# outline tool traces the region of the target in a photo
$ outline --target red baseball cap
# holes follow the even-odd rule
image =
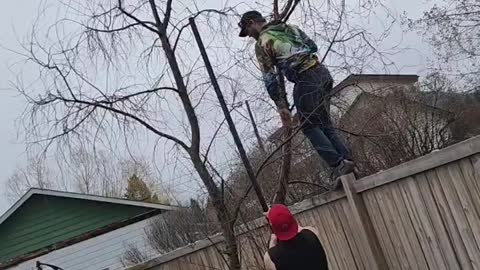
[[[277,236],[278,239],[282,241],[286,241],[291,239],[295,237],[298,233],[298,224],[296,220],[290,211],[285,205],[279,204],[273,205],[268,213],[268,218],[272,228],[273,233]]]

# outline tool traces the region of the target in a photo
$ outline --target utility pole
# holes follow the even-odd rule
[[[259,147],[263,154],[266,154],[266,151],[262,140],[259,133],[255,120],[248,101],[245,102],[253,128]]]
[[[261,189],[258,183],[253,169],[248,158],[232,118],[228,109],[222,93],[209,59],[199,32],[193,17],[189,18],[189,22],[200,51],[201,55],[203,59],[213,87],[215,91],[223,112],[224,114],[235,143],[238,149],[241,158],[246,170],[255,192],[261,205],[264,212],[267,212],[269,208],[266,201]]]

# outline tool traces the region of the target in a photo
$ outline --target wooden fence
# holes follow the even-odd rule
[[[327,252],[331,269],[443,269],[447,270],[462,269],[480,269],[480,136],[468,140],[382,172],[357,180],[350,176],[343,177],[345,191],[323,194],[301,202],[291,207],[301,225],[316,226],[319,230],[321,240]],[[227,269],[225,262],[218,249],[222,242],[222,236],[216,236],[153,259],[147,262],[128,269],[133,270],[148,269],[171,270],[190,269],[194,270],[213,269]],[[244,269],[263,269],[263,254],[270,233],[263,219],[258,219],[239,228],[242,264]]]

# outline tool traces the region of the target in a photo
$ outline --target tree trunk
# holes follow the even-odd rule
[[[266,150],[261,137],[258,130],[255,120],[248,101],[245,102],[247,109],[252,125],[257,141],[259,147],[262,152],[262,154],[266,155]]]
[[[232,270],[240,270],[240,262],[238,256],[238,251],[233,224],[235,223],[230,220],[230,216],[222,198],[221,193],[200,157],[200,132],[198,120],[193,107],[181,72],[175,55],[165,30],[166,28],[161,21],[154,0],[149,0],[157,28],[160,41],[173,75],[181,101],[187,116],[191,129],[191,145],[189,150],[189,154],[195,168],[206,188],[214,206],[218,220],[221,224],[226,246],[229,262],[229,268]]]
[[[225,243],[225,253],[227,254],[229,263],[229,269],[234,270],[240,270],[241,266],[236,238],[234,229],[235,227],[235,222],[230,222],[225,225],[225,228],[223,228]]]
[[[275,204],[286,204],[286,196],[288,189],[288,184],[290,176],[291,166],[292,151],[291,146],[291,138],[282,148],[282,164],[279,182],[276,192],[272,201]],[[279,79],[280,87],[279,86],[281,101],[276,104],[279,110],[288,110],[289,108],[286,91],[285,84],[285,80],[284,75],[280,73]],[[285,121],[282,117],[282,127],[283,131],[282,137],[282,141],[289,139],[292,133],[292,120],[290,114],[288,119]]]
[[[210,174],[200,157],[194,153],[191,153],[190,156],[196,170],[206,187],[215,209],[216,215],[220,223],[225,241],[225,253],[227,254],[228,258],[229,269],[234,270],[240,270],[240,263],[236,238],[234,230],[235,223],[228,210],[218,188],[215,184]]]

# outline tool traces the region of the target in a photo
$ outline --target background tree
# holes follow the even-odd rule
[[[153,194],[147,198],[153,199],[158,203],[169,203],[169,198],[174,196],[164,182],[160,181],[160,176],[154,173],[150,168],[151,166],[148,161],[141,157],[131,157],[131,159],[118,161],[110,158],[103,152],[92,154],[84,150],[77,150],[72,157],[58,156],[53,160],[40,156],[35,158],[31,157],[25,167],[18,167],[8,180],[5,187],[5,193],[12,203],[17,200],[31,188],[35,188],[50,189],[119,198],[124,197],[130,178],[135,175],[140,184],[133,187],[134,194],[137,187],[145,188],[149,192]]]
[[[135,174],[132,174],[127,181],[127,186],[126,191],[124,196],[128,199],[153,203],[161,203],[156,193],[151,190],[144,181]]]
[[[5,188],[5,194],[8,199],[11,203],[15,202],[31,188],[38,188],[47,189],[55,187],[54,179],[52,179],[52,175],[50,170],[43,159],[36,159],[30,158],[27,162],[27,166],[23,168],[21,167],[16,168],[14,172],[7,180]]]
[[[145,230],[145,237],[148,247],[128,246],[126,251],[122,257],[122,262],[124,266],[131,266],[145,261],[149,258],[147,250],[153,249],[159,254],[164,254],[176,249],[193,243],[196,241],[205,239],[221,231],[221,227],[215,217],[214,213],[208,212],[207,208],[201,204],[197,199],[190,199],[190,205],[177,210],[165,213],[152,220],[149,225]]]
[[[480,104],[473,93],[461,92],[457,90],[455,83],[439,73],[433,73],[426,77],[417,85],[410,87],[397,87],[380,90],[376,93],[363,93],[356,99],[355,103],[340,120],[340,128],[348,139],[353,156],[357,163],[361,176],[369,175],[389,168],[432,152],[480,133],[480,123],[471,119],[480,113]]]
[[[406,22],[411,30],[416,30],[423,34],[424,36],[434,49],[435,55],[435,59],[433,59],[434,70],[439,71],[445,74],[449,74],[462,82],[461,87],[463,92],[477,90],[480,83],[479,76],[478,62],[480,54],[480,39],[478,38],[480,33],[480,6],[477,0],[443,0],[424,13],[422,17],[418,19],[407,19]]]

